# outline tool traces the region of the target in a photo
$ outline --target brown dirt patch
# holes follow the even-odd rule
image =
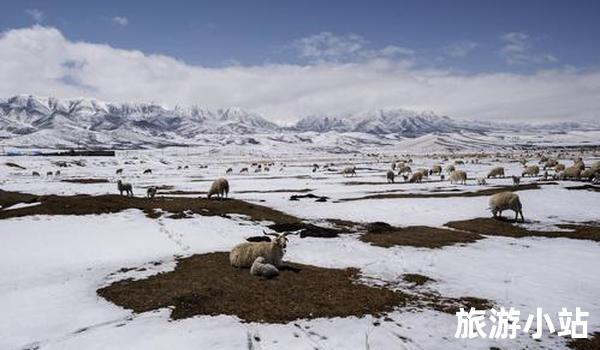
[[[449,222],[446,226],[456,229],[485,235],[515,237],[517,238],[533,236],[534,237],[543,237],[556,238],[560,237],[573,239],[590,240],[600,242],[600,224],[591,222],[579,224],[560,224],[556,227],[571,231],[547,231],[529,230],[523,227],[514,224],[513,222],[506,219],[482,218],[475,219]]]
[[[322,196],[318,196],[314,194],[310,193],[302,195],[294,195],[290,196],[289,200],[292,201],[298,201],[298,200],[306,198],[315,199],[315,202],[326,202],[329,198],[330,197]]]
[[[600,350],[600,332],[594,332],[589,338],[585,339],[572,339],[567,342],[567,346],[572,349],[579,350]]]
[[[235,315],[248,322],[282,323],[305,318],[360,316],[368,314],[378,314],[391,311],[396,307],[405,305],[413,299],[410,295],[381,288],[368,286],[356,282],[358,271],[354,269],[328,269],[306,265],[287,263],[278,277],[269,280],[250,275],[248,269],[237,269],[230,266],[227,253],[211,253],[180,259],[174,271],[135,281],[130,280],[120,281],[99,290],[98,294],[109,301],[137,312],[144,312],[166,307],[173,307],[171,318],[179,319],[200,315]]]
[[[360,240],[376,246],[388,248],[394,246],[409,246],[427,248],[440,248],[456,244],[465,243],[471,243],[483,238],[482,236],[476,233],[439,228],[423,226],[394,227],[386,223],[377,222],[366,225],[366,233],[360,236]]]
[[[269,225],[269,228],[277,232],[291,232],[298,231],[299,236],[302,238],[308,237],[327,238],[333,238],[338,237],[338,234],[343,233],[343,230],[319,226],[312,224],[298,221],[300,222],[288,223],[281,223]]]
[[[19,169],[24,170],[27,168],[25,167],[24,167],[15,163],[11,162],[6,162],[5,164],[6,166]]]
[[[74,183],[87,184],[104,183],[108,183],[109,181],[108,179],[100,178],[84,178],[82,179],[65,179],[61,180],[61,182]]]
[[[489,308],[492,304],[487,300],[472,297],[448,298],[432,292],[419,293],[419,289],[411,289],[409,293],[391,289],[389,284],[384,286],[370,286],[359,281],[359,269],[330,269],[287,262],[280,270],[280,275],[272,280],[250,275],[248,269],[237,269],[230,266],[226,251],[192,256],[179,259],[175,270],[139,280],[125,280],[116,282],[97,291],[99,295],[109,301],[138,313],[169,307],[173,309],[171,319],[181,319],[199,315],[234,315],[247,322],[284,323],[299,319],[325,318],[372,315],[381,316],[399,307],[432,309],[453,314],[461,307]]]
[[[600,186],[596,186],[588,184],[584,184],[586,185],[573,186],[565,187],[566,189],[571,190],[586,190],[591,191],[600,192]]]
[[[413,274],[404,274],[402,277],[405,282],[413,284],[416,286],[421,286],[427,283],[431,282],[435,282],[435,280],[429,277],[423,275],[417,274],[411,273]]]
[[[412,198],[438,198],[461,197],[472,197],[489,196],[501,192],[510,191],[536,190],[541,188],[541,185],[556,185],[556,182],[547,182],[542,184],[533,183],[529,184],[524,184],[517,187],[511,186],[497,186],[476,191],[466,191],[458,192],[454,190],[445,190],[444,192],[434,191],[430,191],[427,193],[384,193],[365,196],[361,197],[343,198],[336,201],[338,202],[342,202],[371,199],[389,199]]]
[[[7,211],[0,211],[0,219],[33,215],[82,215],[112,213],[118,212],[128,209],[139,209],[143,211],[150,217],[154,218],[161,215],[155,211],[158,209],[185,217],[190,213],[209,216],[233,214],[240,214],[249,216],[252,220],[261,221],[265,220],[277,223],[285,223],[301,221],[297,217],[263,206],[235,199],[219,200],[210,200],[203,198],[161,197],[151,200],[139,197],[130,197],[115,195],[105,195],[95,196],[85,195],[63,196],[54,195],[46,196],[37,196],[13,192],[1,191],[0,196],[0,203],[30,202],[39,201],[40,205]]]
[[[0,190],[0,205],[3,209],[19,203],[30,203],[37,202],[38,196],[35,195],[16,192],[9,192]]]
[[[257,193],[255,194],[266,193],[287,193],[291,192],[300,193],[304,193],[313,191],[313,189],[303,188],[305,189],[284,189],[262,190],[251,190],[233,191],[230,193],[245,194],[250,194]],[[193,191],[177,190],[172,191],[164,191],[159,194],[174,195],[203,195],[207,194],[207,191]]]

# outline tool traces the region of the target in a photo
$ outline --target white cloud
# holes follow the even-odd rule
[[[286,122],[310,113],[348,112],[385,107],[402,107],[420,110],[427,109],[459,118],[485,118],[542,120],[555,119],[597,119],[600,106],[600,70],[555,69],[529,74],[490,73],[469,75],[447,71],[420,68],[402,61],[383,58],[367,59],[352,63],[323,62],[301,65],[267,64],[256,66],[244,66],[236,65],[218,68],[194,66],[164,55],[148,55],[139,51],[116,49],[107,45],[68,41],[57,29],[38,26],[29,28],[10,30],[0,35],[0,97],[7,97],[15,94],[28,93],[44,96],[68,97],[89,96],[109,101],[155,101],[169,106],[196,104],[210,108],[237,106],[261,113],[273,120]]]
[[[383,57],[390,57],[414,54],[414,50],[402,47],[391,45],[385,47],[381,49],[374,49],[369,47],[369,42],[361,36],[354,34],[342,35],[338,35],[328,32],[322,32],[317,34],[312,35],[296,40],[292,43],[292,47],[296,49],[300,57],[319,62],[329,61],[338,62],[348,62]]]
[[[37,23],[38,23],[42,22],[45,16],[44,12],[38,9],[28,9],[24,11],[28,14],[28,15],[32,17],[33,20]]]
[[[129,21],[127,17],[120,16],[116,16],[111,19],[112,21],[113,22],[123,27],[128,25],[129,23]]]
[[[463,41],[454,43],[447,45],[444,49],[445,53],[449,56],[454,57],[464,57],[468,55],[468,54],[479,46],[479,44],[475,42],[469,41]]]
[[[542,54],[534,52],[531,46],[531,40],[528,34],[520,32],[511,32],[502,35],[500,38],[505,44],[500,51],[508,64],[513,64],[520,65],[530,63],[537,64],[558,62],[557,58],[551,54],[545,53]]]

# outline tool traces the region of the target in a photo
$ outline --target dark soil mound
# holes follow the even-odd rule
[[[83,179],[64,179],[60,181],[64,182],[73,183],[87,184],[104,183],[108,183],[109,181],[108,179],[100,178],[85,178]]]
[[[586,339],[572,339],[567,342],[567,347],[578,350],[600,350],[600,332],[596,332],[590,337]]]
[[[531,236],[555,238],[560,237],[587,240],[600,241],[600,224],[596,223],[574,224],[560,224],[556,226],[562,229],[566,229],[571,231],[545,231],[529,230],[523,227],[514,224],[513,222],[506,219],[482,218],[450,222],[445,225],[460,230],[472,232],[484,235],[515,237],[517,238]]]
[[[273,230],[279,232],[292,232],[299,231],[299,236],[302,238],[308,237],[327,238],[334,238],[338,236],[342,231],[338,229],[330,228],[323,227],[308,223],[300,222],[294,222],[296,223],[291,223],[273,224],[268,226]]]
[[[439,248],[460,243],[471,243],[483,238],[483,237],[476,233],[460,231],[424,226],[394,227],[386,223],[380,222],[366,224],[367,232],[359,237],[363,242],[367,242],[377,246],[388,248],[394,246],[408,246],[430,248]]]
[[[128,280],[120,281],[99,290],[98,294],[109,301],[137,312],[143,312],[166,307],[174,307],[171,316],[174,320],[199,315],[235,315],[248,322],[282,323],[305,318],[360,316],[368,314],[379,314],[391,311],[396,307],[407,305],[414,297],[410,295],[383,288],[367,286],[356,281],[358,271],[354,269],[330,269],[291,263],[280,269],[281,274],[276,278],[269,280],[250,275],[248,269],[237,269],[230,266],[227,253],[211,253],[180,259],[175,270],[137,281]]]
[[[25,170],[26,168],[22,166],[15,163],[10,162],[6,162],[5,165],[9,167],[17,168],[18,169]]]

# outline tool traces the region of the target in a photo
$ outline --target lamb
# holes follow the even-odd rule
[[[430,173],[440,175],[442,171],[442,167],[439,165],[434,165],[431,169]]]
[[[499,176],[504,177],[505,175],[505,171],[503,167],[495,167],[488,173],[487,178],[497,177]]]
[[[513,210],[515,213],[515,221],[518,221],[519,213],[521,216],[522,222],[524,222],[524,217],[522,211],[522,205],[520,201],[519,196],[513,192],[505,191],[492,195],[489,200],[489,206],[494,218],[496,218],[498,214],[502,217],[502,211],[507,210]]]
[[[423,174],[420,172],[415,172],[412,176],[409,181],[411,183],[421,183],[423,178]]]
[[[456,182],[463,184],[463,185],[466,184],[467,176],[466,172],[459,170],[455,170],[449,174],[449,179],[451,184],[455,183]]]
[[[116,174],[119,175],[121,175],[123,171],[123,170],[124,169],[120,168],[116,170]]]
[[[394,183],[395,174],[394,171],[390,170],[388,170],[386,174],[387,181],[393,183]]]
[[[487,184],[486,182],[486,178],[484,177],[478,177],[477,180],[477,184],[481,186],[481,185],[485,185]]]
[[[153,199],[155,196],[157,192],[157,188],[153,186],[152,186],[147,189],[147,198]]]
[[[123,192],[125,192],[127,196],[133,196],[132,185],[129,183],[124,183],[120,180],[118,180],[117,185],[120,195],[123,195]]]
[[[451,173],[456,170],[454,165],[448,165],[445,170],[446,170],[446,172],[450,174]]]
[[[579,179],[581,176],[581,171],[578,167],[574,166],[571,166],[562,171],[560,175],[559,174],[559,179],[563,180],[570,179]]]
[[[344,177],[349,176],[356,176],[356,170],[354,166],[350,167],[348,167],[344,168],[342,172],[344,176]]]
[[[513,187],[514,186],[519,186],[521,178],[518,176],[513,175],[512,178]]]
[[[152,170],[151,169],[147,169],[143,171],[143,174],[151,174],[152,172]]]
[[[252,265],[259,256],[264,258],[264,263],[272,264],[276,267],[280,267],[282,263],[282,259],[284,255],[288,240],[285,234],[279,234],[270,242],[247,242],[239,244],[232,249],[229,256],[231,266],[241,268],[247,268],[252,266]]]
[[[523,177],[528,175],[529,176],[537,176],[539,173],[539,166],[535,165],[531,165],[533,166],[528,166],[522,174]]]
[[[258,256],[255,260],[251,266],[249,274],[267,278],[272,278],[278,276],[279,272],[278,268],[271,264],[264,263],[265,259],[261,256]]]
[[[227,197],[229,190],[229,185],[228,181],[224,178],[219,178],[213,182],[211,186],[207,195],[208,199],[210,199],[212,195],[216,195],[218,199],[222,199],[227,198]]]

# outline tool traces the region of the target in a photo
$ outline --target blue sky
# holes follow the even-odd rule
[[[485,1],[230,1],[107,1],[3,1],[0,23],[4,29],[24,27],[37,22],[58,28],[69,40],[105,43],[117,48],[137,49],[147,53],[165,54],[193,64],[215,67],[237,62],[243,65],[257,65],[265,62],[288,63],[301,63],[311,58],[301,57],[290,44],[299,39],[323,32],[343,37],[352,34],[361,38],[366,48],[375,49],[392,45],[412,50],[419,64],[463,70],[469,72],[494,71],[528,71],[545,67],[572,65],[581,67],[596,65],[600,60],[600,1]],[[501,51],[509,42],[501,38],[508,33],[525,34],[526,55],[540,57],[513,62]],[[37,12],[41,14],[39,18],[33,18]]]
[[[399,108],[427,110],[457,118],[543,121],[598,120],[600,108],[600,1],[573,0],[471,1],[282,1],[231,1],[64,1],[2,1],[0,15],[0,98],[17,94],[32,94],[65,98],[90,97],[109,101],[158,103],[168,106],[193,104],[209,108],[236,106],[259,113],[275,121],[290,122],[306,115],[355,113],[380,108]]]

